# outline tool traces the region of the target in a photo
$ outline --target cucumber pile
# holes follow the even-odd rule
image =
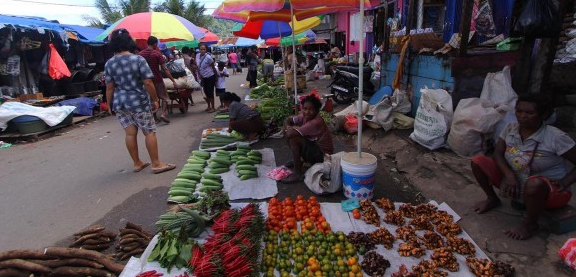
[[[187,164],[184,165],[181,171],[177,174],[176,178],[172,183],[172,185],[168,193],[169,197],[168,202],[185,203],[195,202],[197,198],[194,194],[198,183],[201,179],[201,175],[204,171],[207,164],[206,160],[210,158],[210,153],[202,151],[193,151],[193,155],[189,157]]]
[[[206,134],[206,138],[202,139],[200,146],[201,149],[207,149],[223,147],[237,142],[237,139],[231,136],[218,133],[208,133],[210,134]]]
[[[209,173],[216,174],[221,174],[229,171],[230,170],[230,166],[232,163],[231,159],[230,154],[228,151],[224,150],[217,150],[215,156],[210,159],[208,167],[210,168]]]
[[[219,191],[223,189],[222,179],[219,174],[224,173],[228,171],[231,164],[230,158],[228,152],[223,150],[218,150],[215,156],[210,158],[210,153],[206,152],[209,158],[207,161],[208,165],[208,172],[201,173],[200,178],[200,184],[197,189],[201,193],[205,193],[209,191]]]
[[[252,150],[249,146],[238,145],[237,150],[231,153],[231,159],[235,164],[235,169],[238,177],[242,180],[246,180],[254,178],[258,178],[257,169],[255,165],[261,163],[262,159],[262,155],[260,152]]]

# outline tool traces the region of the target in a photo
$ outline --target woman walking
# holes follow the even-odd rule
[[[214,60],[211,55],[212,54],[207,53],[207,48],[206,44],[201,43],[199,46],[200,53],[197,54],[196,59],[197,66],[198,66],[202,85],[205,96],[206,96],[207,108],[205,111],[211,113],[216,111],[214,101],[214,93],[216,81],[216,69]]]
[[[176,165],[160,162],[158,154],[158,146],[156,134],[156,126],[152,114],[158,110],[159,100],[153,82],[154,74],[143,57],[131,53],[136,47],[135,43],[126,29],[119,29],[111,33],[110,48],[115,54],[105,65],[106,96],[111,105],[110,113],[115,114],[126,134],[125,141],[128,151],[133,161],[133,172],[139,172],[151,164],[144,162],[139,158],[137,139],[138,129],[142,131],[145,137],[145,142],[152,164],[152,171],[157,174],[174,169]]]

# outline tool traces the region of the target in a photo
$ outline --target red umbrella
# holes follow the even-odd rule
[[[202,27],[199,27],[201,30],[205,32],[204,38],[200,39],[200,42],[206,42],[206,43],[210,42],[214,42],[214,43],[219,41],[219,37],[215,34],[210,31],[209,30]]]

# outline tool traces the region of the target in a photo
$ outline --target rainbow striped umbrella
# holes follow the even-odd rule
[[[294,34],[298,34],[317,26],[321,23],[322,17],[313,17],[305,19],[301,21],[294,20],[293,24],[282,21],[268,20],[250,20],[239,28],[236,26],[232,29],[234,36],[245,37],[255,39],[259,38],[266,39],[278,37],[285,37],[291,35],[294,30]]]
[[[292,45],[292,43],[299,45],[304,44],[310,41],[312,41],[316,38],[316,34],[311,30],[308,30],[304,32],[294,36],[294,40],[292,40],[292,37],[279,37],[267,39],[265,41],[266,45],[271,46],[287,46]]]
[[[201,29],[186,19],[177,15],[160,12],[147,12],[143,13],[133,14],[119,20],[113,24],[95,39],[101,41],[106,40],[112,31],[118,29],[125,29],[129,31],[131,36],[136,40],[145,40],[150,36],[154,36],[163,41],[176,41],[181,40],[190,41],[203,38],[205,34]]]
[[[218,43],[220,39],[217,35],[204,28],[200,27],[199,27],[201,30],[205,32],[205,33],[204,37],[199,40],[196,39],[192,41],[183,41],[185,40],[177,41],[167,41],[166,44],[167,47],[173,47],[173,46],[179,49],[180,49],[186,46],[191,47],[198,47],[200,43],[204,43],[209,45],[212,44]]]

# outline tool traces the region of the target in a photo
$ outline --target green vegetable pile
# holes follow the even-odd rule
[[[322,117],[326,124],[331,124],[331,123],[333,116],[333,115],[328,112],[324,111],[320,111],[320,116]]]
[[[192,258],[192,251],[194,247],[198,247],[194,240],[190,240],[187,235],[187,231],[183,225],[178,233],[163,230],[158,239],[158,241],[150,255],[147,261],[158,261],[162,267],[167,269],[169,273],[173,267],[180,269],[189,266],[190,259]]]
[[[230,117],[229,113],[219,113],[215,115],[214,118],[217,119],[229,119]]]
[[[254,178],[258,178],[256,164],[260,164],[262,161],[262,155],[260,152],[253,150],[248,146],[238,146],[238,150],[232,153],[232,161],[235,162],[235,170],[238,177],[242,180],[246,180]]]
[[[286,97],[286,91],[283,89],[279,87],[270,86],[269,84],[263,84],[263,85],[255,87],[256,88],[251,89],[250,97],[253,99],[273,98],[282,97]]]
[[[264,120],[271,120],[281,122],[283,122],[285,118],[292,114],[292,104],[289,98],[285,96],[281,97],[268,99],[263,99],[258,106],[257,110],[261,115]]]
[[[237,142],[237,139],[231,136],[217,133],[208,133],[210,134],[206,134],[206,138],[202,139],[201,143],[200,144],[201,149],[207,149],[223,147],[234,143]]]

